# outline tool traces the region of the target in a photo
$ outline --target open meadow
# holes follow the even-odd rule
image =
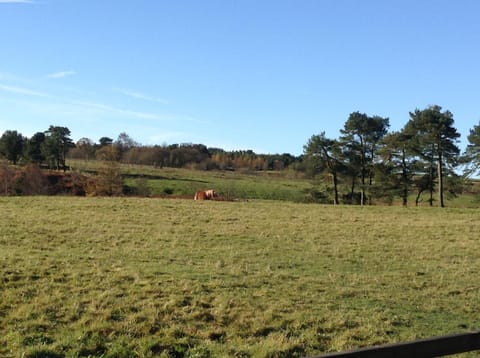
[[[480,209],[331,206],[274,201],[223,202],[143,198],[1,197],[0,205],[0,357],[285,357],[310,355],[358,347],[474,330],[480,328]]]
[[[197,190],[202,190],[213,188],[223,196],[227,198],[246,199],[256,199],[279,200],[301,202],[306,200],[313,187],[312,180],[306,179],[299,173],[284,171],[219,171],[215,170],[207,171],[178,168],[161,168],[149,166],[122,164],[118,166],[124,178],[124,184],[134,189],[141,185],[147,187],[149,195],[153,196],[193,198],[194,194]],[[96,173],[102,166],[102,162],[93,160],[88,161],[76,160],[70,160],[69,165],[76,171],[82,173]]]

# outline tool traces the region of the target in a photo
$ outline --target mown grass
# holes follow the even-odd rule
[[[473,330],[479,327],[480,275],[480,211],[475,209],[322,206],[269,201],[231,202],[196,202],[188,200],[121,198],[11,197],[0,199],[0,356],[5,357],[275,357],[303,356],[357,347]]]

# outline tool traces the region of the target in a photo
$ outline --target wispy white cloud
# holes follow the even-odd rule
[[[35,91],[27,88],[12,86],[4,85],[0,84],[0,91],[8,92],[16,94],[31,96],[40,97],[48,97],[50,96],[46,93]]]
[[[71,118],[75,117],[93,120],[103,120],[113,118],[144,120],[152,121],[152,123],[164,122],[175,123],[198,123],[205,124],[205,121],[199,119],[188,115],[176,113],[160,113],[156,111],[144,111],[141,109],[118,106],[109,103],[81,98],[86,94],[82,91],[78,91],[75,97],[60,95],[41,90],[36,89],[36,86],[23,85],[22,82],[28,83],[30,81],[20,80],[7,73],[0,73],[0,92],[11,94],[9,97],[3,96],[1,100],[18,104],[20,108],[32,110],[37,114],[47,115],[50,113],[52,117],[56,117],[60,114]],[[124,92],[124,95],[128,95],[145,100],[167,103],[168,101],[141,93],[124,90],[117,90]],[[55,78],[60,78],[63,76],[73,75],[75,71],[61,71],[63,72],[53,73],[48,76]],[[9,82],[19,82],[14,84]]]
[[[110,115],[157,121],[169,121],[173,122],[178,121],[182,121],[187,122],[196,121],[195,119],[187,116],[174,115],[168,114],[161,114],[149,112],[126,109],[101,103],[65,98],[60,97],[22,87],[6,85],[0,83],[0,92],[5,92],[17,95],[40,98],[43,98],[42,102],[35,102],[34,104],[38,110],[38,108],[44,108],[47,110],[61,106],[65,112],[65,106],[72,106],[72,111],[81,113],[87,110],[89,114],[95,112],[98,114]],[[23,105],[28,105],[29,102],[23,102]]]
[[[118,115],[129,116],[135,118],[155,120],[167,120],[167,118],[163,116],[157,114],[146,112],[129,110],[116,107],[99,103],[90,102],[82,101],[71,101],[71,103],[85,108],[87,109],[96,110],[107,113],[112,113]]]
[[[86,110],[97,111],[109,115],[121,116],[125,118],[133,118],[166,122],[188,122],[202,124],[207,124],[208,122],[187,115],[163,113],[162,114],[149,112],[126,109],[101,103],[85,101],[71,100],[63,100],[66,102]]]
[[[63,78],[77,74],[76,73],[76,71],[70,70],[66,71],[62,71],[54,73],[48,74],[46,77],[54,79],[58,79]]]
[[[36,2],[32,0],[0,0],[0,4],[3,3],[15,3],[32,4]]]
[[[161,98],[148,95],[147,94],[135,91],[128,90],[120,88],[115,88],[114,90],[119,93],[123,94],[123,95],[138,99],[155,102],[163,104],[168,104],[169,102],[168,100]]]

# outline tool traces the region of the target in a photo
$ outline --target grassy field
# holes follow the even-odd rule
[[[278,171],[258,171],[254,172],[242,171],[207,171],[178,168],[158,168],[151,166],[121,164],[120,169],[124,179],[124,183],[131,188],[133,192],[140,186],[148,188],[149,195],[156,197],[175,197],[192,198],[197,190],[203,190],[213,188],[227,199],[247,200],[252,199],[290,201],[300,203],[310,203],[318,200],[313,195],[325,192],[327,186],[319,181],[306,178],[304,174],[290,170]],[[445,197],[446,205],[450,207],[461,207],[480,208],[480,182],[472,180],[472,184],[464,194],[455,197],[446,192]],[[90,175],[98,170],[103,164],[97,161],[70,160],[68,164],[73,170]],[[419,206],[429,206],[429,195],[425,192],[421,197]],[[415,206],[416,194],[412,192],[409,198],[409,206]],[[375,205],[388,205],[380,199],[373,199]],[[392,205],[401,205],[401,198],[395,197]],[[332,203],[334,199],[324,199],[323,203]],[[437,206],[437,196],[435,192],[434,199],[434,206]]]
[[[301,177],[301,174],[288,171],[260,171],[256,172],[228,171],[206,171],[177,168],[157,168],[150,166],[133,165],[121,164],[121,171],[125,179],[125,184],[133,188],[138,186],[140,181],[149,188],[150,194],[154,196],[193,197],[196,191],[213,188],[223,196],[228,198],[247,199],[281,200],[285,201],[304,202],[312,188],[312,181]],[[73,169],[82,172],[95,172],[102,163],[95,161],[70,160],[69,164]]]
[[[213,188],[223,195],[230,198],[278,200],[301,202],[305,200],[307,191],[312,187],[311,181],[304,179],[297,179],[286,176],[283,172],[245,173],[241,173],[224,171],[206,172],[181,169],[165,168],[156,172],[161,174],[161,178],[153,176],[147,181],[153,195],[159,195],[167,193],[182,195],[190,195],[192,198],[195,191]],[[135,181],[131,179],[128,181],[135,186]]]
[[[0,204],[0,357],[285,357],[309,355],[357,347],[473,330],[480,327],[480,239],[480,210],[474,209],[327,206],[268,201],[230,202],[196,202],[188,200],[121,198],[25,197],[2,197]]]

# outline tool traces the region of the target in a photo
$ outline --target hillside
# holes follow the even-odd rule
[[[160,167],[91,160],[69,160],[66,171],[41,169],[36,165],[14,166],[0,163],[0,195],[57,195],[158,197],[176,199],[192,199],[197,190],[215,189],[220,195],[220,200],[276,200],[309,203],[333,204],[332,190],[329,177],[320,175],[313,179],[302,172],[288,169],[271,171],[265,170],[209,170]],[[468,180],[462,181],[460,177],[452,187],[445,191],[446,205],[450,207],[479,207],[480,182],[476,180]],[[369,199],[368,205],[401,205],[400,196],[384,195],[380,192],[372,191],[372,195]],[[424,191],[418,196],[412,187],[408,201],[408,206],[415,206],[418,199],[418,206],[430,206],[430,197],[428,191]],[[360,198],[357,191],[353,197],[348,194],[348,182],[339,182],[345,192],[341,198],[340,204],[360,204],[351,202]],[[432,195],[432,204],[436,205],[436,195]]]
[[[213,188],[223,196],[232,199],[238,199],[242,200],[255,199],[283,200],[299,202],[306,201],[312,188],[312,181],[302,177],[302,174],[289,171],[224,171],[214,170],[210,171],[176,168],[158,168],[151,166],[124,164],[119,167],[124,179],[124,183],[134,191],[140,186],[143,190],[147,189],[148,195],[154,197],[187,198],[193,198],[195,191]],[[100,169],[102,163],[95,161],[82,161],[78,160],[68,162],[71,168],[82,173],[97,173]]]

